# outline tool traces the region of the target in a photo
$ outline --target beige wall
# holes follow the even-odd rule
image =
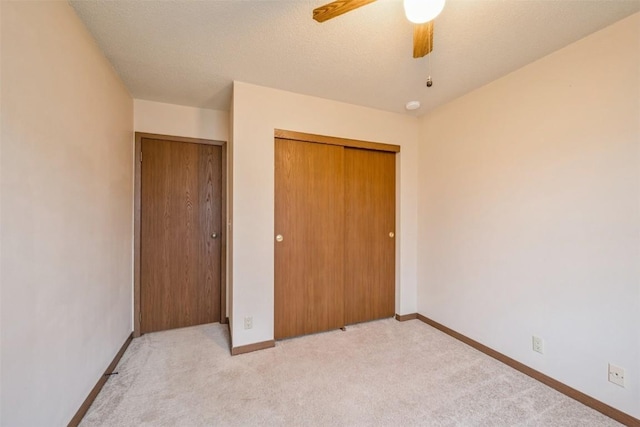
[[[232,326],[233,346],[239,346],[273,339],[274,223],[274,128],[401,145],[401,151],[398,156],[397,259],[397,286],[396,311],[401,314],[416,312],[416,302],[417,166],[417,145],[418,127],[416,118],[253,85],[235,81],[233,104],[233,212],[231,217],[234,237],[233,246],[233,299],[231,315],[235,320]],[[244,316],[253,316],[253,330],[242,329]]]
[[[3,245],[1,279],[1,376],[2,392],[0,424],[4,426],[43,426],[66,425],[131,332],[132,266],[132,158],[133,125],[132,99],[67,2],[1,2],[0,6],[2,15],[2,115],[1,200],[0,239]]]
[[[418,308],[419,312],[577,389],[634,416],[640,417],[640,120],[640,14],[636,14],[429,113],[422,121],[420,167]],[[607,381],[608,362],[627,368],[627,388],[622,388]],[[544,356],[531,351],[531,337],[535,334],[545,339]]]
[[[152,133],[165,135],[207,139],[219,141],[228,141],[229,127],[229,112],[198,108],[134,99],[134,129],[138,132]]]

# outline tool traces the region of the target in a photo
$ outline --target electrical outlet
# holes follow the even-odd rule
[[[613,383],[622,387],[624,387],[624,380],[625,374],[623,368],[610,364],[608,366],[608,380]]]
[[[532,336],[532,347],[533,351],[543,354],[544,352],[544,343],[542,338],[536,336]]]
[[[252,316],[246,316],[244,319],[244,329],[252,329],[253,325],[253,321]]]

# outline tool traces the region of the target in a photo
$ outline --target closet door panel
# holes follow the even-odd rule
[[[343,279],[344,281],[344,149],[338,146],[311,143],[275,138],[275,243],[274,328],[275,338],[279,339],[344,327]]]
[[[346,324],[350,324],[394,316],[395,310],[395,154],[379,151],[345,148],[344,161],[345,179],[344,183],[345,191],[345,268],[344,299]]]

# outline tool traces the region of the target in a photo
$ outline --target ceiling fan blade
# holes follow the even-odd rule
[[[313,10],[313,19],[319,22],[323,22],[341,15],[352,10],[376,1],[377,0],[336,0]]]
[[[413,41],[413,58],[420,58],[425,56],[431,52],[433,48],[433,39],[434,21],[432,21],[422,24],[415,24],[414,28]]]

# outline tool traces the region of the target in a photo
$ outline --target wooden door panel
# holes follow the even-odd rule
[[[344,217],[343,147],[280,139],[275,139],[275,233],[283,236],[283,242],[275,242],[275,338],[278,339],[344,327],[343,281],[344,277],[343,259]]]
[[[344,158],[345,164],[345,275],[344,289],[345,317],[346,324],[349,324],[394,316],[395,311],[395,153],[349,148],[345,148]],[[389,233],[394,233],[394,237],[390,237]]]
[[[208,145],[148,139],[142,139],[143,161],[141,171],[141,333],[220,321],[220,272],[221,238],[212,238],[212,233],[221,234],[221,198],[222,194],[221,147]]]

